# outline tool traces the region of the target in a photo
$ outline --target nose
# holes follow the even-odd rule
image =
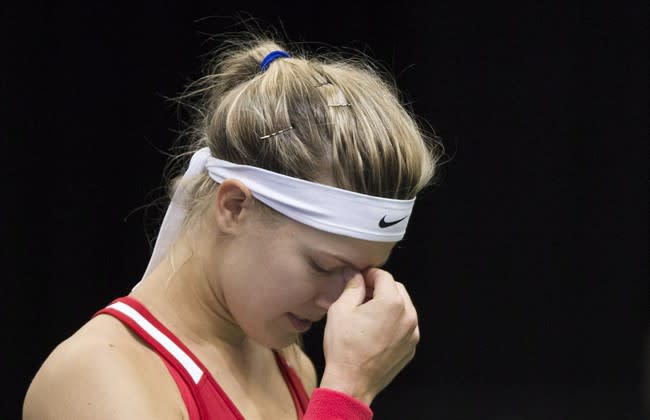
[[[315,299],[316,305],[326,310],[340,297],[347,283],[358,271],[347,268],[341,272],[334,274],[331,279],[328,279],[325,283],[322,289],[320,289],[318,294]]]

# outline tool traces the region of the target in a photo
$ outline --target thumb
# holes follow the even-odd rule
[[[336,302],[341,303],[346,306],[351,306],[353,307],[358,306],[363,303],[366,295],[365,281],[360,272],[347,269],[343,272],[344,281],[346,281],[345,289]]]

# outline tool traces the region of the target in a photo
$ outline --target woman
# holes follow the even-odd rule
[[[245,41],[232,42],[217,56],[208,74],[190,87],[200,100],[192,144],[182,156],[193,155],[186,172],[172,184],[174,193],[144,277],[128,296],[115,300],[52,352],[33,380],[24,402],[24,419],[92,418],[97,419],[261,419],[372,418],[370,403],[412,358],[419,338],[416,312],[404,286],[381,268],[404,233],[416,194],[430,182],[438,158],[411,115],[400,105],[396,92],[367,63],[290,55],[276,42],[260,37]],[[326,366],[319,386],[313,365],[300,347],[300,334],[327,314],[324,343]]]

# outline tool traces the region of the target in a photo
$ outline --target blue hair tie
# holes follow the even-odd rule
[[[275,59],[284,57],[289,58],[291,57],[287,52],[278,50],[275,50],[266,55],[262,62],[260,66],[261,71],[266,71],[269,66]]]

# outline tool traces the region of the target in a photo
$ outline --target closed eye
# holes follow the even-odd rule
[[[309,264],[313,270],[320,274],[331,274],[335,272],[337,270],[328,270],[323,268],[317,264],[314,260],[310,259],[309,260]]]

